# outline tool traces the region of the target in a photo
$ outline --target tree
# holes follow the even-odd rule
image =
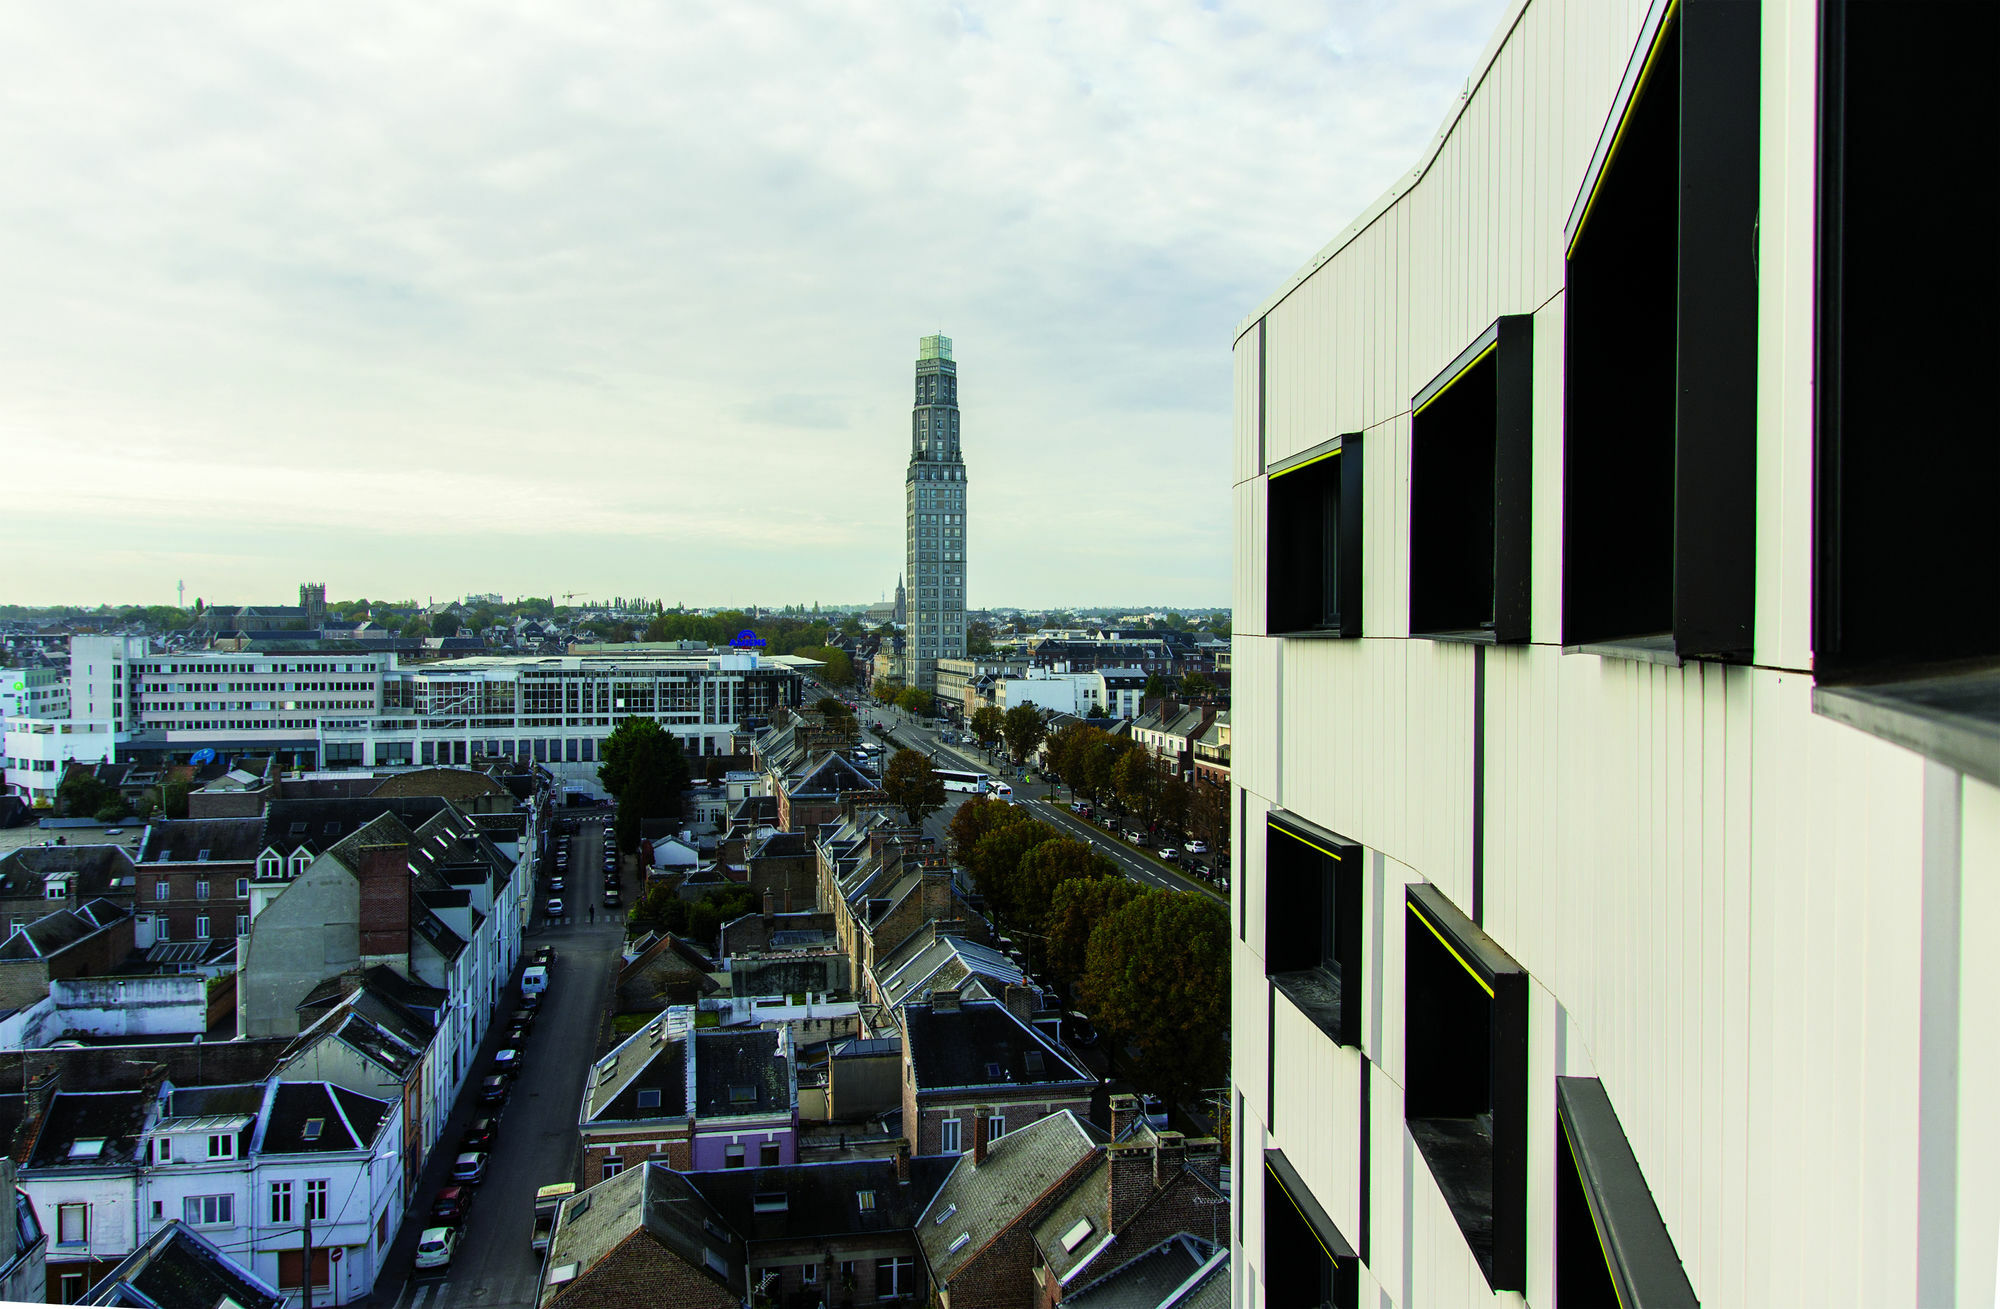
[[[1058,888],[1067,882],[1119,876],[1117,866],[1086,843],[1063,835],[1034,845],[1021,858],[1006,892],[1014,921],[1041,926]]]
[[[969,623],[966,630],[966,653],[970,656],[992,655],[994,649],[992,640],[993,630],[990,624],[983,622]]]
[[[1161,771],[1151,752],[1142,748],[1135,748],[1125,753],[1113,770],[1113,779],[1121,807],[1150,827],[1160,818],[1160,801],[1163,779]]]
[[[1175,694],[1175,688],[1172,680],[1157,673],[1149,675],[1141,694],[1141,702],[1169,698]]]
[[[168,819],[187,818],[189,803],[188,797],[193,788],[190,780],[184,777],[176,777],[167,781],[162,788],[162,809]]]
[[[1122,877],[1072,879],[1056,887],[1042,920],[1042,957],[1048,973],[1066,988],[1074,988],[1085,972],[1090,936],[1098,924],[1145,892],[1145,887]]]
[[[129,811],[124,798],[114,793],[113,799],[98,808],[93,816],[100,823],[115,823],[125,818]]]
[[[890,677],[877,680],[870,690],[875,699],[886,706],[895,704],[904,688],[903,682],[898,677]]]
[[[1039,708],[1032,704],[1022,704],[1006,711],[1004,719],[1004,736],[1013,760],[1017,763],[1025,763],[1043,741],[1047,733],[1046,723]]]
[[[456,615],[449,613],[443,613],[436,616],[432,621],[431,626],[433,634],[439,637],[449,637],[457,635],[461,629],[461,621]]]
[[[915,717],[927,717],[933,712],[934,698],[931,692],[918,687],[909,687],[902,690],[896,698],[897,705],[905,711]]]
[[[1028,925],[1039,921],[1041,907],[1037,905],[1025,911],[1013,898],[1013,885],[1023,857],[1033,848],[1057,837],[1055,829],[1022,813],[1017,820],[997,826],[978,841],[968,862],[977,888],[991,909],[1008,921]]]
[[[1219,1082],[1226,1073],[1229,1021],[1228,920],[1226,907],[1210,897],[1190,892],[1155,891],[1143,894],[1101,920],[1091,934],[1078,993],[1100,1027],[1121,1044],[1137,1045],[1139,1080],[1168,1087],[1178,1097]]]
[[[1211,680],[1199,672],[1191,672],[1181,680],[1181,695],[1189,701],[1203,701],[1216,692],[1217,688]]]
[[[1199,782],[1190,786],[1187,810],[1187,834],[1208,843],[1217,857],[1221,856],[1227,847],[1230,833],[1226,791],[1219,787]]]
[[[820,673],[823,680],[832,685],[841,686],[851,685],[854,679],[854,672],[851,658],[845,651],[836,647],[820,645],[801,648],[793,652],[801,656],[819,661],[824,665]]]
[[[1086,716],[1091,719],[1103,719],[1111,717],[1108,711],[1102,703],[1093,702]]]
[[[951,846],[961,863],[970,864],[972,853],[978,843],[987,833],[1005,824],[1021,820],[1025,816],[1021,808],[993,798],[978,796],[967,801],[959,807],[951,819],[948,829]]]
[[[989,750],[995,748],[1005,737],[1005,713],[996,706],[985,706],[974,712],[969,725],[975,737],[983,747]]]
[[[59,785],[57,795],[58,804],[66,816],[76,818],[95,816],[118,798],[116,792],[89,772],[79,768],[69,772]]]
[[[850,713],[845,702],[836,696],[824,696],[814,702],[813,708],[830,720],[848,717]]]
[[[690,772],[678,740],[652,718],[628,718],[602,744],[598,778],[618,801],[617,840],[619,850],[627,855],[637,851],[644,821],[679,815]]]
[[[882,790],[889,800],[903,809],[910,827],[920,826],[926,817],[943,806],[946,794],[943,780],[937,776],[928,759],[918,751],[902,748],[891,760],[883,775]]]

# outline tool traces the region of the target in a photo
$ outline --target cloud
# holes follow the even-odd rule
[[[256,600],[324,575],[336,593],[589,590],[719,601],[865,598],[902,566],[902,476],[916,336],[941,328],[958,342],[972,498],[972,602],[1228,601],[1229,332],[1237,320],[1415,160],[1499,18],[1503,0],[1267,5],[756,6],[364,3],[317,9],[242,3],[130,6],[75,0],[0,15],[0,157],[0,453],[41,485],[12,506],[22,538],[71,542],[18,582],[20,600],[157,598],[181,564],[117,542],[226,533],[233,548],[185,561],[205,595]]]

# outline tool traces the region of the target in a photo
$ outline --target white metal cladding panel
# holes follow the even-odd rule
[[[1266,863],[1268,840],[1267,824],[1270,805],[1255,794],[1246,793],[1246,829],[1238,834],[1236,848],[1244,861],[1245,874],[1242,879],[1244,920],[1242,937],[1260,962],[1265,957],[1266,925]]]
[[[1240,1125],[1243,1135],[1243,1176],[1233,1179],[1233,1204],[1242,1208],[1243,1285],[1255,1292],[1255,1299],[1248,1302],[1237,1300],[1232,1304],[1266,1304],[1262,1283],[1263,1277],[1265,1213],[1264,1200],[1264,1150],[1272,1144],[1262,1122],[1253,1120]]]
[[[2000,1159],[2000,1115],[1994,1114],[1989,1088],[2000,1082],[2000,1008],[1993,1001],[2000,993],[2000,952],[1991,946],[2000,929],[2000,790],[1970,778],[1962,783],[1959,1092],[1957,1193],[1958,1211],[1956,1285],[1962,1305],[1993,1305],[1996,1300],[1995,1272],[2000,1253],[2000,1189],[1992,1185],[1991,1161]]]
[[[1371,934],[1369,944],[1371,978],[1381,997],[1381,1041],[1372,1054],[1380,1073],[1398,1088],[1393,1096],[1399,1125],[1401,1110],[1401,1088],[1406,1074],[1404,1018],[1406,919],[1406,887],[1423,880],[1413,869],[1395,859],[1384,856],[1384,888],[1378,902],[1381,914],[1379,939]],[[1373,1027],[1373,1006],[1367,1012],[1366,1021]],[[1377,924],[1370,920],[1372,934]]]
[[[1405,695],[1406,641],[1299,640],[1286,643],[1284,655],[1284,702],[1282,790],[1279,802],[1310,820],[1374,849],[1399,849],[1406,792],[1399,771],[1409,729]]]
[[[1554,1304],[1554,1241],[1543,1235],[1555,1232],[1555,1181],[1556,1135],[1560,1131],[1556,1106],[1556,1078],[1564,1072],[1558,1064],[1557,1036],[1558,1004],[1545,988],[1531,979],[1529,990],[1528,1184],[1527,1188],[1528,1242],[1525,1297],[1530,1304]]]
[[[1325,343],[1314,340],[1305,327],[1305,297],[1295,294],[1265,316],[1265,458],[1267,467],[1314,442],[1303,437],[1306,394],[1313,384],[1309,379],[1315,367],[1324,367],[1325,360],[1309,360],[1309,351],[1316,346],[1325,349]]]
[[[1233,610],[1233,631],[1242,635],[1262,635],[1268,631],[1267,606],[1268,531],[1266,526],[1268,479],[1260,477],[1238,484],[1234,489],[1235,559]]]
[[[1232,722],[1242,726],[1233,728],[1231,761],[1234,781],[1250,791],[1267,797],[1276,795],[1277,704],[1276,699],[1278,643],[1277,639],[1237,634],[1232,639]]]
[[[1259,345],[1262,327],[1254,326],[1236,341],[1234,348],[1234,481],[1239,484],[1256,476],[1263,471],[1258,465]]]
[[[1277,1143],[1342,1234],[1352,1243],[1358,1236],[1358,1192],[1359,1070],[1356,1052],[1336,1046],[1282,994],[1276,995],[1275,1048],[1277,1052],[1276,1101],[1272,1131]]]
[[[1363,630],[1369,638],[1396,637],[1408,635],[1409,504],[1410,497],[1411,423],[1405,412],[1366,430],[1363,436],[1363,529],[1364,533]]]
[[[1371,1067],[1370,1119],[1371,1123],[1371,1248],[1367,1268],[1392,1297],[1400,1296],[1403,1274],[1401,1214],[1404,1206],[1402,1150],[1405,1137],[1402,1086],[1383,1074],[1378,1064]]]
[[[1810,668],[1813,492],[1812,475],[1815,321],[1817,47],[1814,5],[1765,5],[1761,91],[1762,146],[1759,205],[1758,442],[1755,637],[1758,663],[1801,670]]]
[[[1475,737],[1473,698],[1475,648],[1467,645],[1421,640],[1385,643],[1404,652],[1406,664],[1404,754],[1386,760],[1392,769],[1400,765],[1408,805],[1395,840],[1379,846],[1407,862],[1466,914],[1472,911],[1471,865],[1473,757]]]
[[[1561,644],[1561,621],[1564,437],[1563,422],[1563,366],[1565,298],[1560,294],[1535,314],[1532,421],[1531,560],[1531,639],[1540,644]]]
[[[1263,1125],[1272,1121],[1267,1070],[1267,1025],[1271,1019],[1266,1007],[1269,989],[1261,959],[1240,941],[1232,947],[1231,1017],[1232,1074],[1247,1111]],[[1252,1157],[1246,1154],[1246,1171]]]

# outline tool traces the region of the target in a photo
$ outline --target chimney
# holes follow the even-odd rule
[[[1185,1137],[1182,1133],[1171,1130],[1163,1130],[1156,1133],[1153,1182],[1155,1188],[1163,1188],[1182,1168],[1187,1154]]]
[[[1154,1147],[1144,1143],[1113,1144],[1107,1147],[1108,1174],[1106,1223],[1109,1230],[1118,1233],[1153,1195]]]
[[[771,890],[767,889],[763,894],[762,903],[762,915],[767,929],[772,926],[775,913],[775,898]]]
[[[952,899],[952,875],[949,866],[924,866],[921,875],[921,912],[924,919],[933,922],[953,918]]]
[[[991,1110],[985,1106],[979,1106],[974,1110],[973,1129],[973,1163],[975,1167],[984,1163],[986,1157],[988,1144],[988,1126]]]
[[[1010,983],[1005,986],[1003,997],[1004,1003],[1009,1012],[1025,1023],[1032,1021],[1033,1017],[1039,1006],[1037,998],[1033,989],[1025,985]]]
[[[894,1157],[895,1173],[898,1183],[906,1186],[909,1182],[910,1144],[908,1138],[901,1138],[895,1143]]]
[[[793,894],[792,888],[789,882],[783,887],[782,912],[789,915],[793,912],[792,898]]]
[[[51,1063],[32,1070],[26,1085],[24,1119],[32,1120],[43,1113],[59,1088],[61,1077],[61,1064]]]
[[[931,1006],[933,1014],[954,1013],[959,1011],[960,992],[954,988],[934,990],[931,994]]]
[[[1138,1096],[1131,1094],[1116,1094],[1109,1098],[1111,1118],[1111,1134],[1114,1142],[1123,1139],[1124,1135],[1139,1118],[1141,1111]]]
[[[1219,1190],[1221,1186],[1220,1169],[1222,1165],[1223,1151],[1220,1141],[1213,1137],[1202,1137],[1185,1140],[1184,1168]]]
[[[360,883],[359,952],[363,959],[409,955],[411,876],[408,866],[408,846],[404,842],[363,846],[359,852],[358,879]]]

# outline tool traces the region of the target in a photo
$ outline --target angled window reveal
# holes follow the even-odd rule
[[[1413,400],[1410,625],[1412,635],[1481,642],[1524,642],[1529,638],[1533,336],[1533,317],[1512,314],[1495,322]]]
[[[1656,0],[1567,225],[1564,431],[1563,640],[1568,646],[1675,661],[1695,657],[1743,661],[1751,656],[1754,613],[1760,4],[1753,0]]]
[[[1267,1148],[1264,1159],[1265,1240],[1264,1261],[1265,1303],[1301,1309],[1354,1309],[1358,1302],[1358,1257],[1281,1151]]]
[[[1356,1047],[1360,1044],[1362,955],[1362,848],[1288,815],[1272,816],[1266,844],[1266,970],[1275,987],[1337,1044]]]
[[[1992,507],[2000,492],[2000,442],[1994,441],[1990,387],[1980,384],[2000,351],[2000,247],[1991,239],[1997,187],[1992,169],[1968,164],[1991,150],[1984,56],[2000,39],[2000,6],[1880,6],[1822,0],[1816,402],[1816,483],[1813,659],[1821,711],[2000,785],[2000,551],[1995,550]],[[1925,215],[1914,252],[1904,210],[1889,193],[1921,178]]]
[[[1430,885],[1412,885],[1407,891],[1405,1031],[1406,1055],[1405,1115],[1408,1127],[1487,1280],[1494,1290],[1524,1290],[1526,1273],[1528,989],[1526,972],[1476,925]]]
[[[1567,1309],[1694,1309],[1698,1303],[1669,1233],[1601,1082],[1593,1078],[1559,1077],[1556,1084],[1558,1109],[1555,1274],[1557,1302]]]
[[[1271,634],[1355,637],[1362,635],[1362,440],[1357,432],[1340,437],[1331,449],[1311,451],[1269,474],[1267,489],[1267,623]]]

